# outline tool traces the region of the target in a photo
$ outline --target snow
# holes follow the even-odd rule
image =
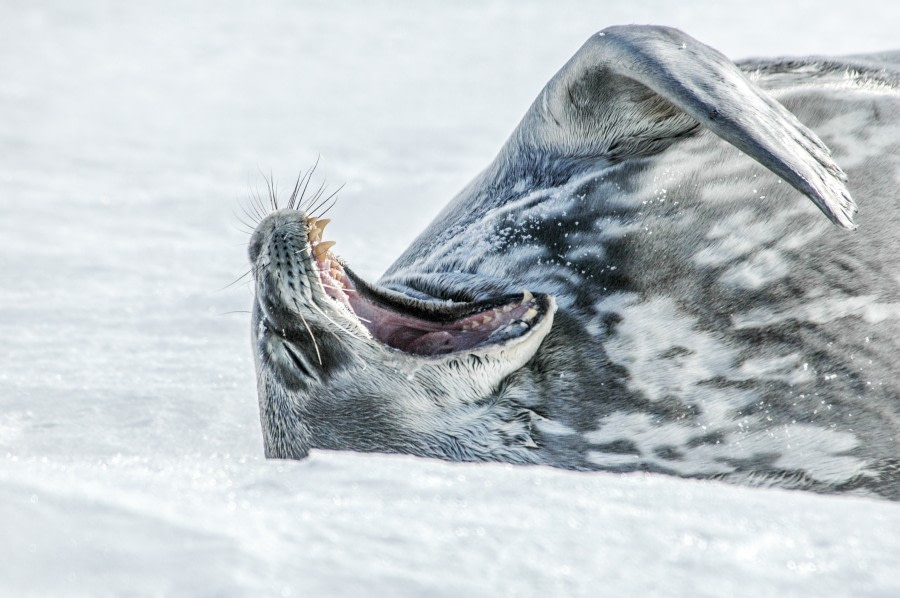
[[[247,235],[235,215],[270,171],[284,188],[321,155],[317,179],[334,188],[345,182],[328,231],[340,253],[364,276],[376,277],[458,189],[487,164],[544,83],[591,33],[614,23],[653,22],[678,26],[731,56],[854,53],[895,48],[899,5],[885,2],[701,3],[565,2],[417,3],[400,10],[391,3],[268,2],[122,3],[96,1],[0,4],[0,416],[0,595],[453,595],[849,595],[900,596],[900,507],[883,501],[701,483],[662,476],[589,474],[499,465],[460,465],[404,457],[318,452],[302,463],[263,460],[246,310],[252,294],[243,279]]]
[[[157,458],[145,456],[8,462],[2,486],[2,519],[16,542],[0,545],[4,584],[11,596],[30,591],[59,594],[74,587],[119,594],[131,591],[170,594],[457,596],[532,595],[807,595],[866,594],[887,596],[897,591],[896,564],[900,515],[894,506],[863,499],[823,497],[783,491],[761,491],[654,476],[595,475],[499,465],[465,466],[409,458],[318,452],[301,463],[264,462],[257,457],[218,454]]]

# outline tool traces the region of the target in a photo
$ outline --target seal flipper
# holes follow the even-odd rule
[[[846,176],[831,159],[829,149],[789,111],[746,78],[729,58],[676,29],[656,26],[616,26],[594,34],[545,87],[511,137],[499,158],[507,164],[516,162],[515,155],[548,155],[553,159],[608,159],[611,163],[656,153],[697,127],[698,123],[746,153],[811,199],[833,223],[851,230],[856,206],[844,184]]]

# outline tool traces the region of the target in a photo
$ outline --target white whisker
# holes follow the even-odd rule
[[[310,336],[313,342],[314,346],[320,366],[324,364],[323,363],[318,345],[316,340],[310,327],[301,312],[296,300],[294,300],[294,304],[297,309],[297,312],[300,317]]]

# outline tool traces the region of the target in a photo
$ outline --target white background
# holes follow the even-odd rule
[[[0,12],[0,595],[447,595],[783,595],[900,595],[900,509],[887,502],[700,483],[659,476],[591,474],[491,465],[465,466],[400,457],[318,453],[298,464],[262,460],[249,333],[250,286],[230,283],[246,271],[246,233],[234,215],[270,171],[285,193],[294,177],[322,156],[316,181],[343,187],[328,235],[358,273],[376,277],[458,189],[487,164],[545,82],[593,32],[613,24],[636,22],[675,25],[734,58],[786,54],[841,54],[900,48],[900,5],[893,2],[510,2],[386,2],[3,2]]]

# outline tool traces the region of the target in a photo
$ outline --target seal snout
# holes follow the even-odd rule
[[[253,234],[248,247],[248,252],[256,284],[256,298],[263,315],[276,329],[305,327],[326,309],[334,308],[331,299],[343,304],[347,303],[347,283],[341,263],[330,251],[335,243],[323,240],[322,235],[330,220],[311,217],[301,210],[283,209],[271,213],[260,222]]]
[[[287,209],[283,209],[271,213],[262,219],[255,229],[248,246],[248,255],[251,263],[255,265],[264,249],[274,243],[285,244],[295,240],[301,246],[307,237],[308,228],[307,224],[308,218],[302,211]]]

